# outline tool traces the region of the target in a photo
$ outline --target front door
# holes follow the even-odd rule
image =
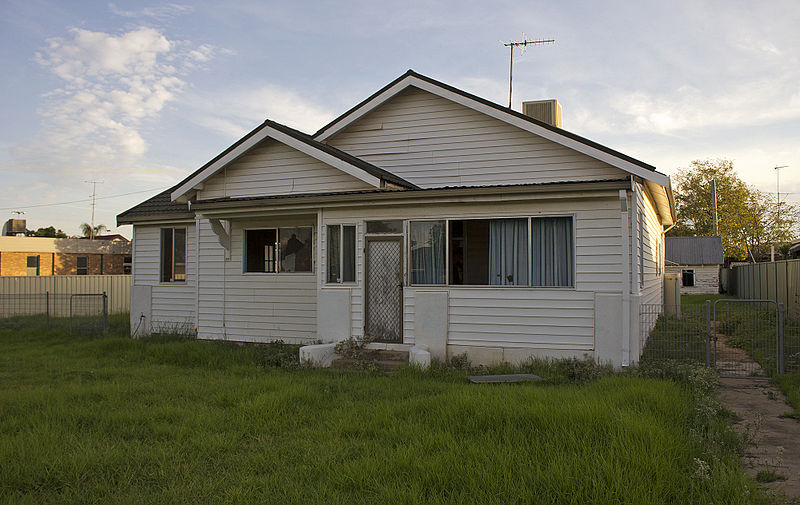
[[[402,342],[402,303],[403,299],[402,252],[402,237],[366,237],[366,311],[365,332],[367,336],[379,341],[388,342]]]

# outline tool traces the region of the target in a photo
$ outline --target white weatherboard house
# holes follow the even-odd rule
[[[564,130],[409,70],[311,136],[268,120],[172,188],[117,216],[119,224],[133,224],[133,275],[131,325],[137,334],[178,327],[194,330],[199,338],[259,342],[281,339],[287,342],[335,341],[365,334],[379,341],[427,347],[435,358],[467,353],[474,363],[516,362],[531,356],[587,356],[622,366],[638,361],[643,344],[639,321],[639,304],[662,302],[663,230],[676,220],[670,179],[652,166]]]

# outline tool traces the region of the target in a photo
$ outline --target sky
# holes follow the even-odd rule
[[[133,2],[0,0],[0,172],[6,189],[0,197],[0,219],[27,218],[29,228],[52,226],[77,235],[81,224],[91,220],[91,194],[96,187],[95,224],[105,224],[112,233],[131,234],[130,226],[116,227],[116,215],[180,181],[267,118],[312,133],[410,68],[500,104],[507,104],[509,53],[501,41],[552,38],[556,43],[536,46],[515,55],[513,108],[520,110],[522,101],[555,98],[563,105],[563,128],[651,164],[670,176],[696,159],[731,158],[740,176],[755,188],[775,194],[779,172],[781,200],[800,204],[800,11],[798,0],[734,1],[469,1],[339,1]]]

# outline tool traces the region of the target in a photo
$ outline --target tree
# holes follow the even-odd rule
[[[772,197],[749,186],[737,175],[732,161],[723,159],[692,161],[690,167],[679,171],[675,177],[675,195],[678,218],[678,223],[670,234],[678,236],[693,235],[714,235],[712,181],[715,181],[717,201],[718,233],[722,239],[725,256],[742,260],[767,256],[771,245],[780,246],[790,241],[795,234],[793,229],[798,212],[795,206],[782,202],[779,209]]]
[[[60,229],[56,230],[53,226],[50,226],[45,228],[39,228],[36,230],[26,230],[25,235],[31,237],[39,237],[62,238],[68,238],[68,235]]]
[[[100,234],[104,231],[108,231],[107,226],[103,224],[99,224],[93,228],[90,224],[86,223],[82,223],[80,228],[83,236],[86,237],[93,238]]]

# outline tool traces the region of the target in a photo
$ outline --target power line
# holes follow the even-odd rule
[[[20,205],[12,207],[0,208],[0,210],[12,210],[22,208],[33,208],[66,205],[78,203],[85,203],[91,200],[91,198],[84,198],[84,199],[65,202],[41,204],[29,205]],[[159,190],[164,188],[154,188],[152,189],[144,190],[120,194],[101,197],[96,197],[96,200],[100,200],[109,199],[132,195],[134,194],[147,193]]]

